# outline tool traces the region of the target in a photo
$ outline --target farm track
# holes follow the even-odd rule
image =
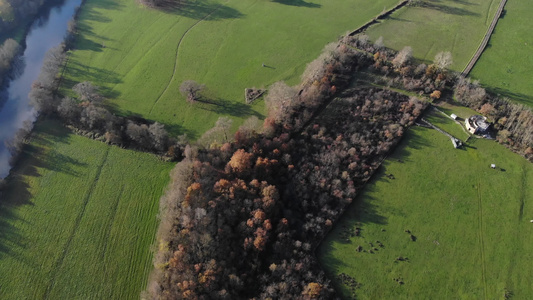
[[[461,74],[464,77],[468,75],[480,57],[482,53],[485,49],[499,19],[502,13],[507,0],[502,0],[489,28],[488,29],[481,43],[476,52],[465,68]]]
[[[115,203],[113,203],[113,205],[111,215],[109,220],[109,224],[106,229],[103,241],[104,239],[104,245],[102,249],[101,257],[103,261],[107,250],[109,237],[113,226],[114,220],[116,216],[119,204],[123,194],[125,186],[123,185],[120,190],[119,194],[116,199]]]
[[[481,193],[481,185],[478,181],[477,189],[478,207],[478,221],[479,231],[480,247],[481,261],[482,273],[483,295],[483,299],[487,299],[487,292],[486,273],[485,252],[484,241],[483,218],[483,211]]]
[[[527,176],[526,167],[527,166],[523,165],[522,170],[523,176],[522,174],[522,179],[520,189],[520,195],[519,202],[520,200],[519,213],[519,221],[521,222],[523,218],[523,213],[525,201],[526,194]]]
[[[196,26],[200,23],[205,20],[222,7],[223,6],[219,5],[208,14],[201,19],[196,22],[187,29],[182,36],[179,41],[177,47],[176,47],[174,64],[173,71],[172,75],[163,91],[158,97],[150,109],[149,114],[151,114],[155,106],[161,98],[166,92],[173,81],[174,80],[177,68],[179,53],[179,49],[186,35]]]
[[[97,184],[103,168],[107,160],[111,147],[107,147],[106,151],[99,166],[95,176],[83,201],[81,209],[76,219],[73,227],[67,240],[60,256],[55,265],[51,271],[51,275],[49,283],[47,288],[42,298],[44,299],[48,299],[51,291],[55,284],[56,278],[58,274],[60,268],[63,262],[70,247],[72,241],[78,229],[86,209],[88,203]]]

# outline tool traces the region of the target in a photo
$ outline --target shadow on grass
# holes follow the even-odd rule
[[[66,72],[70,76],[63,76],[61,85],[69,89],[71,88],[79,82],[75,80],[72,80],[72,78],[81,78],[85,81],[89,81],[97,85],[98,85],[98,82],[103,82],[110,83],[115,85],[123,82],[122,81],[119,76],[116,72],[100,68],[92,67],[80,64],[74,61],[70,61]],[[120,96],[120,92],[117,91],[105,86],[99,86],[99,90],[102,95],[107,98],[117,98]]]
[[[304,7],[311,8],[319,8],[322,6],[319,4],[313,3],[302,1],[304,0],[272,0],[272,2],[292,6]]]
[[[32,195],[29,188],[26,177],[40,177],[39,168],[46,169],[55,172],[65,173],[77,177],[81,175],[72,168],[75,166],[86,166],[86,164],[81,162],[74,157],[65,155],[58,152],[54,149],[54,145],[58,143],[69,144],[69,139],[68,134],[71,132],[55,121],[38,121],[32,134],[31,139],[31,143],[25,145],[17,162],[6,179],[7,184],[0,200],[1,204],[18,205],[26,205],[31,204]]]
[[[29,242],[25,237],[20,235],[13,223],[18,222],[31,222],[31,220],[23,220],[18,217],[16,211],[18,207],[26,205],[34,205],[32,201],[32,195],[28,181],[29,177],[40,177],[41,175],[38,170],[41,168],[68,174],[72,176],[81,176],[78,172],[73,169],[73,166],[86,166],[76,158],[59,153],[53,149],[55,143],[69,143],[68,134],[71,132],[56,122],[50,121],[38,121],[31,137],[31,143],[24,146],[23,150],[20,157],[15,165],[6,179],[6,185],[0,196],[0,260],[6,256],[11,257],[33,267],[37,267],[31,262],[25,259],[23,249],[29,246]]]
[[[446,5],[433,2],[422,2],[424,3],[419,6],[423,7],[440,11],[440,12],[450,14],[464,16],[480,16],[480,14],[461,8],[449,6]]]
[[[220,98],[214,99],[204,98],[200,98],[194,105],[199,108],[208,111],[223,115],[229,115],[237,117],[255,116],[260,119],[264,119],[264,115],[253,110],[251,106],[246,104],[227,100]]]
[[[245,15],[231,7],[216,3],[209,3],[196,1],[196,2],[165,0],[157,9],[161,11],[181,16],[197,20],[215,21],[217,20],[242,18]]]
[[[533,96],[524,94],[523,93],[513,92],[507,89],[495,87],[486,86],[485,89],[486,89],[491,93],[499,95],[503,97],[506,97],[517,102],[533,107]]]

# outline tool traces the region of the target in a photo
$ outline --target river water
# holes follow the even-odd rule
[[[10,82],[7,91],[7,100],[1,108],[0,115],[0,179],[8,175],[10,168],[9,163],[10,153],[6,148],[4,142],[12,139],[15,133],[22,125],[25,120],[35,121],[36,113],[29,105],[28,95],[31,89],[31,85],[38,77],[46,52],[50,49],[60,44],[63,40],[66,34],[68,21],[72,18],[77,7],[81,4],[81,0],[66,0],[61,6],[52,8],[48,14],[36,20],[32,25],[26,37],[26,48],[22,57],[24,63],[22,72],[18,72],[19,76]]]

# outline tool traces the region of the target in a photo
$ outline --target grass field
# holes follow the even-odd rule
[[[318,56],[324,46],[349,30],[355,29],[377,15],[385,8],[391,8],[398,0],[340,0],[336,1],[314,0],[278,0],[272,1],[252,0],[216,2],[212,1],[191,1],[187,6],[171,12],[163,12],[141,8],[134,0],[88,0],[81,13],[79,37],[76,50],[71,55],[63,87],[66,92],[76,82],[88,80],[100,86],[114,109],[124,114],[138,114],[150,119],[162,122],[175,134],[186,133],[194,139],[213,126],[219,115],[230,116],[236,121],[234,126],[252,115],[263,117],[265,105],[261,100],[251,106],[244,104],[244,88],[265,87],[279,80],[285,80],[292,84],[297,84],[301,73],[307,64]],[[186,80],[194,80],[207,86],[206,102],[189,105],[179,93],[179,85]]]
[[[533,165],[494,141],[471,138],[465,150],[455,150],[448,138],[432,129],[413,127],[407,132],[404,140],[385,162],[376,175],[319,248],[320,261],[331,277],[345,272],[361,284],[355,291],[356,299],[503,299],[505,291],[510,291],[515,299],[530,299],[533,295],[530,280],[533,276],[533,225],[529,222],[533,215]],[[427,119],[463,140],[467,135],[449,119],[439,114],[433,114]],[[353,298],[353,290],[334,279],[345,298]],[[356,227],[360,228],[360,236],[349,237]],[[452,110],[462,117],[470,112]],[[494,162],[499,169],[494,170],[488,166]],[[417,241],[411,241],[410,234],[404,231],[408,229]],[[378,247],[374,254],[365,251]],[[355,251],[358,246],[363,246],[363,252]],[[409,260],[396,261],[401,256]],[[378,246],[377,240],[383,244],[384,248]],[[405,283],[401,286],[396,280],[400,280]],[[394,174],[391,180],[386,174]]]
[[[0,299],[138,299],[140,291],[144,288],[151,265],[151,247],[157,225],[158,200],[168,180],[168,173],[173,164],[161,163],[155,156],[122,149],[72,134],[56,122],[47,121],[40,123],[14,172],[7,190],[0,201],[0,274]]]
[[[385,46],[398,50],[406,46],[412,46],[414,57],[427,62],[432,62],[437,52],[448,51],[452,53],[454,63],[450,68],[456,71],[462,71],[476,51],[481,42],[486,31],[490,24],[500,1],[472,0],[465,1],[447,0],[440,1],[424,1],[428,5],[424,7],[405,7],[399,10],[377,25],[371,27],[366,31],[373,41],[383,36]]]
[[[533,2],[529,1],[509,0],[506,5],[503,16],[499,21],[486,49],[473,69],[470,75],[474,78],[479,79],[484,86],[489,89],[504,96],[533,107],[533,85],[531,85],[531,78],[533,78],[533,57],[531,54],[533,50],[533,37],[531,33],[531,24],[530,20],[533,9]]]

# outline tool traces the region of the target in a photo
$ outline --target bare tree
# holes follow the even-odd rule
[[[11,68],[11,64],[13,60],[20,51],[21,49],[20,45],[14,40],[12,39],[7,39],[0,47],[0,76],[2,76]]]
[[[188,102],[193,103],[197,101],[200,97],[200,92],[205,89],[205,85],[202,85],[193,80],[187,80],[182,83],[180,87],[180,91],[182,95],[186,97]]]
[[[58,104],[57,110],[60,116],[69,122],[74,122],[78,120],[80,116],[81,109],[73,99],[69,97],[65,97],[65,99],[64,97],[59,105]]]
[[[269,116],[278,122],[280,122],[290,115],[291,112],[292,102],[296,100],[297,92],[293,87],[288,86],[285,82],[280,81],[273,84],[270,88],[268,93],[265,98]]]
[[[412,57],[412,49],[410,46],[406,46],[399,52],[398,53],[393,60],[392,63],[396,68],[399,68],[408,62]]]
[[[452,56],[451,52],[448,51],[444,52],[438,52],[434,59],[434,63],[441,69],[445,69],[449,67],[453,62]]]
[[[88,81],[84,81],[75,85],[72,89],[72,90],[78,94],[79,98],[79,100],[83,101],[87,101],[95,103],[98,103],[102,101],[102,97],[98,94],[98,88]]]
[[[153,141],[153,146],[156,150],[161,151],[167,150],[166,149],[168,145],[168,134],[164,128],[164,125],[157,122],[154,122],[156,123],[150,125],[148,129],[150,134]]]
[[[379,50],[380,49],[384,48],[384,43],[383,38],[381,35],[374,43],[375,48]]]

